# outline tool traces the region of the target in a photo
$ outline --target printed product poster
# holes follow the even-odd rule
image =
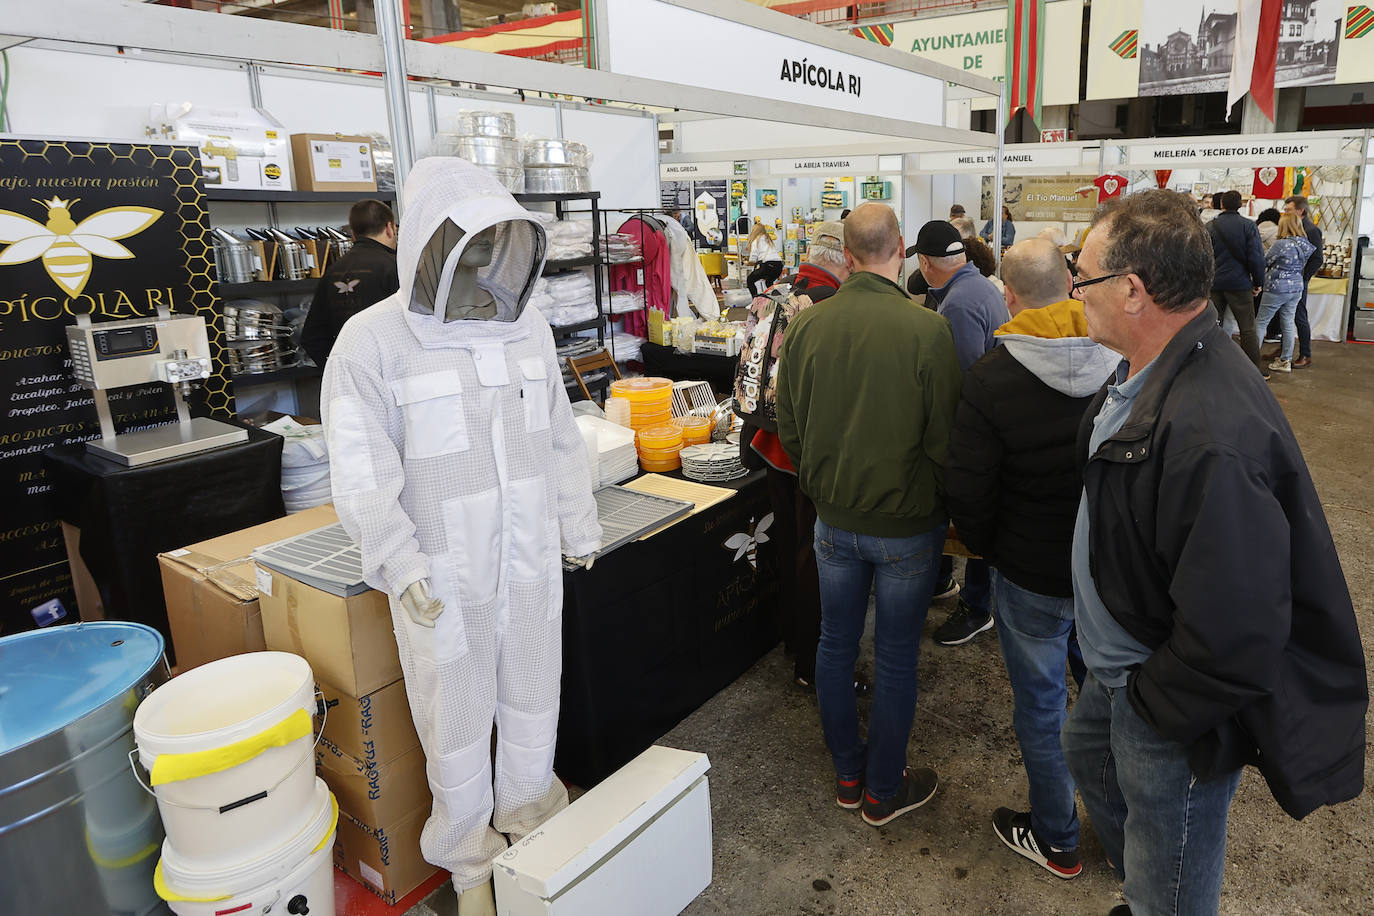
[[[1072,176],[1028,176],[1004,178],[1003,190],[1004,202],[1011,213],[1014,221],[1041,222],[1090,222],[1096,209],[1099,190],[1095,183],[1096,175]],[[980,221],[990,220],[993,210],[994,176],[984,176],[982,180],[982,198],[980,210]]]
[[[225,374],[198,149],[186,146],[0,140],[0,384],[5,414],[0,431],[0,499],[6,507],[0,534],[0,635],[34,627],[33,610],[53,598],[61,600],[74,620],[75,605],[61,532],[40,458],[51,446],[84,442],[99,437],[99,425],[91,392],[74,382],[64,330],[79,313],[89,313],[95,322],[152,316],[161,304],[180,314],[201,313],[210,321],[211,349],[216,371],[191,407],[197,413],[231,420],[234,408],[229,378]],[[152,384],[109,391],[110,406],[119,432],[161,425],[176,415],[168,385]]]

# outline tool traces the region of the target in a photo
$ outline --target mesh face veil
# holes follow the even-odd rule
[[[406,231],[398,239],[398,270],[409,312],[445,323],[461,320],[491,320],[514,322],[519,318],[543,266],[546,248],[544,229],[492,176],[464,160],[448,157],[419,160],[411,173],[404,195]],[[489,244],[491,253],[468,251],[469,246]]]

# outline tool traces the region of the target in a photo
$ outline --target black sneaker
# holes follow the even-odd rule
[[[839,807],[849,810],[855,810],[861,808],[863,804],[864,788],[864,781],[862,776],[849,779],[841,777],[836,777],[836,800]]]
[[[952,574],[943,581],[937,584],[931,600],[939,600],[949,598],[958,594],[960,590],[960,586]]]
[[[957,646],[968,642],[981,633],[993,628],[994,622],[990,613],[979,614],[961,600],[955,610],[934,632],[932,637],[936,643],[947,646]]]
[[[915,768],[907,767],[904,771],[901,785],[896,795],[880,802],[866,789],[863,794],[862,819],[871,826],[882,826],[899,816],[923,805],[932,798],[938,785],[937,773],[928,768]]]
[[[1132,912],[1128,904],[1120,904],[1110,909],[1108,916],[1132,916]]]
[[[1083,871],[1077,849],[1061,850],[1040,841],[1034,836],[1029,812],[1017,812],[1000,806],[994,813],[993,820],[994,831],[1004,844],[1014,851],[1044,868],[1061,879],[1071,879]]]

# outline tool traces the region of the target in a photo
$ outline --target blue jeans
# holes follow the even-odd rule
[[[990,574],[991,568],[985,559],[966,559],[964,582],[960,592],[960,599],[978,614],[985,615],[990,612],[991,593]],[[943,555],[937,584],[942,583],[953,575],[953,557]]]
[[[1223,873],[1228,809],[1239,782],[1240,770],[1201,783],[1189,770],[1186,746],[1160,737],[1131,707],[1125,688],[1108,688],[1091,675],[1084,685],[1064,727],[1062,735],[1063,751],[1099,840],[1122,881],[1125,898],[1136,916],[1217,914]]]
[[[1296,333],[1296,313],[1298,302],[1303,296],[1303,290],[1299,289],[1288,293],[1283,293],[1266,290],[1261,298],[1257,326],[1265,329],[1276,313],[1280,315],[1282,331],[1281,338],[1282,342],[1281,359],[1292,360]]]
[[[851,778],[865,775],[868,792],[881,801],[895,795],[900,787],[917,698],[917,666],[920,643],[947,527],[943,524],[914,537],[888,538],[859,534],[832,527],[818,519],[814,530],[822,612],[821,633],[816,660],[816,690],[823,731],[838,777]],[[870,590],[874,592],[876,608],[874,686],[867,745],[859,738],[857,704],[854,688],[855,666],[864,630]]]
[[[1013,724],[1027,772],[1032,829],[1041,840],[1059,849],[1072,849],[1078,846],[1078,822],[1073,782],[1059,740],[1067,710],[1066,663],[1078,647],[1074,633],[1074,599],[1046,596],[1021,588],[994,569],[992,576],[993,604],[1000,645],[1014,695]]]

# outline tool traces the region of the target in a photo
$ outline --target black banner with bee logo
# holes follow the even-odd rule
[[[75,382],[64,330],[82,312],[99,321],[155,316],[159,304],[183,314],[201,313],[207,320],[216,373],[192,399],[192,413],[228,419],[233,417],[232,389],[224,365],[213,278],[213,262],[197,149],[185,146],[0,139],[0,393],[5,418],[0,425],[0,501],[6,507],[0,522],[0,635],[26,629],[54,618],[46,603],[58,598],[72,620],[75,604],[62,534],[41,462],[41,453],[54,445],[84,442],[100,436],[92,393]],[[152,383],[107,392],[119,433],[160,425],[176,418],[169,386]]]

